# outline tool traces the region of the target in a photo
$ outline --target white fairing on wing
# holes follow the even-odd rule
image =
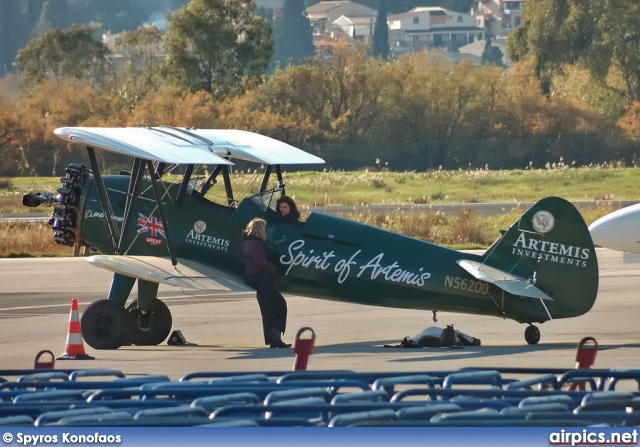
[[[212,291],[254,291],[243,282],[243,280],[215,268],[190,260],[178,258],[178,265],[173,266],[169,257],[139,256],[97,255],[88,257],[87,261],[93,265],[122,275],[157,283],[184,288]]]
[[[640,253],[640,204],[636,204],[613,212],[604,216],[592,223],[589,227],[592,239],[596,245],[613,250],[634,253]]]
[[[172,164],[204,164],[233,165],[228,159],[233,158],[272,165],[283,164],[322,164],[324,160],[283,142],[255,133],[239,130],[217,129],[193,129],[166,127],[138,127],[116,128],[74,127],[56,128],[54,132],[60,138],[73,143],[95,148],[99,148],[133,157]]]
[[[478,262],[467,260],[457,260],[457,264],[477,279],[494,285],[512,294],[524,297],[548,300],[554,299],[546,294],[529,281],[525,279],[484,264]]]

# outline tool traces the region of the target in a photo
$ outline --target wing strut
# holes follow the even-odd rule
[[[275,165],[277,178],[278,180],[278,187],[282,189],[282,194],[286,196],[285,189],[285,183],[284,183],[281,169],[281,165],[277,164],[279,165]]]
[[[191,177],[194,170],[195,164],[188,164],[183,177],[181,185],[176,198],[176,208],[180,207],[185,194]]]
[[[263,192],[266,190],[268,183],[269,178],[272,170],[272,165],[267,165],[260,188],[259,192]]]
[[[96,156],[95,151],[92,147],[87,146],[87,149],[97,188],[100,205],[103,211],[106,222],[108,234],[110,240],[115,254],[121,254],[119,250],[116,238],[117,231],[111,210],[110,203],[106,191],[106,187],[102,178]]]
[[[208,191],[213,185],[216,181],[216,176],[220,173],[222,169],[222,165],[216,165],[214,169],[205,181],[200,192],[204,197]]]
[[[229,206],[233,206],[235,201],[234,197],[233,196],[233,191],[232,189],[228,166],[224,165],[226,166],[222,166],[222,174],[224,181],[225,189]]]
[[[159,190],[157,182],[157,176],[154,172],[154,168],[152,160],[147,160],[147,164],[150,176],[152,182],[153,190],[156,200],[160,217],[163,223],[167,245],[168,250],[171,260],[173,266],[177,266],[177,260],[170,236],[169,222],[166,219],[163,211],[162,200],[161,201],[162,195]]]
[[[131,210],[134,202],[139,194],[145,169],[145,165],[140,157],[135,157],[133,161],[131,177],[129,183],[124,211],[123,223],[118,246],[118,253],[123,253],[123,248],[125,244],[125,237],[128,226],[131,219]]]

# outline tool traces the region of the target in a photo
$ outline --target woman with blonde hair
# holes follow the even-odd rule
[[[288,348],[292,345],[283,342],[281,336],[286,331],[287,305],[284,298],[277,288],[274,276],[277,271],[277,267],[269,261],[264,241],[266,240],[266,220],[255,218],[249,222],[244,231],[244,243],[243,250],[245,269],[245,283],[257,291],[256,297],[261,311],[265,344],[273,348]]]

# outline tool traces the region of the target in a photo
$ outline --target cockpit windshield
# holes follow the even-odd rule
[[[269,210],[276,212],[277,201],[283,194],[283,188],[276,188],[253,195],[248,199],[253,201],[257,206],[265,212]]]

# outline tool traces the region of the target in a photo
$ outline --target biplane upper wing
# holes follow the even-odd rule
[[[144,280],[184,288],[212,291],[254,291],[250,287],[246,286],[241,279],[217,269],[197,262],[182,258],[178,258],[178,265],[173,267],[170,257],[101,255],[87,257],[87,261],[96,266],[119,274]]]
[[[220,155],[269,165],[304,164],[323,164],[324,160],[288,144],[263,135],[241,130],[221,129],[191,129],[190,132],[205,138],[213,143],[214,151]]]
[[[498,287],[512,294],[532,298],[547,300],[554,300],[528,280],[481,263],[468,260],[457,260],[457,264],[477,279],[489,283],[494,284]]]
[[[325,163],[322,159],[288,144],[262,135],[240,130],[214,129],[192,129],[162,126],[153,127],[94,128],[90,127],[67,127],[55,129],[55,134],[59,137],[74,143],[107,150],[134,157],[171,164],[214,164],[233,165],[227,158],[234,158],[271,165],[288,164],[312,164]]]
[[[61,138],[75,143],[119,153],[125,155],[144,159],[172,164],[221,164],[228,165],[233,164],[215,153],[207,143],[196,138],[188,138],[157,128],[116,128],[64,127],[53,130],[55,134]]]

